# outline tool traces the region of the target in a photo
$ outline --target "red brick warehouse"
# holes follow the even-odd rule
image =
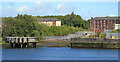
[[[120,24],[120,17],[112,17],[106,16],[108,17],[94,17],[96,18],[90,17],[92,18],[87,21],[89,21],[89,25],[90,31],[94,31],[94,28],[95,28],[95,32],[105,32],[107,30],[114,30],[115,28],[115,24]],[[94,27],[94,23],[95,23],[95,27]],[[95,21],[96,22],[94,22],[94,21]]]

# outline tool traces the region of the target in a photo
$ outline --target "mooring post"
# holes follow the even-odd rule
[[[103,43],[101,41],[101,48],[103,48]]]
[[[18,48],[21,48],[21,44],[19,42],[18,44]]]
[[[27,45],[28,49],[29,47],[29,42]]]
[[[26,43],[26,48],[29,48],[29,43]]]
[[[27,47],[27,42],[26,44],[26,49]]]
[[[15,43],[15,48],[17,48],[17,43]]]
[[[36,42],[35,44],[35,49],[36,47]]]
[[[34,43],[32,43],[32,48],[34,48]]]
[[[75,44],[74,42],[74,46],[75,48]]]
[[[21,44],[21,48],[23,48],[22,42]]]
[[[34,41],[32,44],[33,48],[37,47],[36,46],[36,43]]]
[[[33,41],[33,48],[35,48],[35,43]]]
[[[70,47],[72,47],[72,43],[70,43]]]
[[[13,48],[13,43],[11,43],[11,48]]]

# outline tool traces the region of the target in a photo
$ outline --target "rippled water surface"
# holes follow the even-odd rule
[[[38,47],[38,48],[22,49],[7,49],[3,48],[2,51],[2,59],[5,60],[117,60],[118,58],[118,50],[116,49],[85,49],[77,48],[61,47]]]

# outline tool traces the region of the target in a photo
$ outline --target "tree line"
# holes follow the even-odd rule
[[[42,17],[38,16],[34,16],[25,14],[24,15],[20,14],[22,15],[19,14],[15,17],[3,17],[2,20],[3,25],[2,28],[3,26],[2,31],[2,36],[3,38],[7,36],[15,36],[22,37],[20,36],[29,37],[38,37],[39,40],[42,39],[43,36],[53,36],[66,35],[72,33],[74,33],[78,31],[83,31],[84,29],[88,29],[88,22],[82,19],[79,15],[75,15],[73,12],[71,15],[61,16],[46,16]],[[56,18],[61,20],[62,22],[62,26],[48,26],[44,24],[39,24],[36,20],[36,18]]]
[[[64,25],[76,27],[80,27],[84,29],[89,29],[89,22],[87,20],[81,19],[83,18],[79,15],[74,14],[74,12],[70,13],[72,14],[68,14],[64,16],[38,16],[35,18],[56,18],[60,20],[61,20],[63,26]]]

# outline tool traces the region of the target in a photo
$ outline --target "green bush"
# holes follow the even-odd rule
[[[18,13],[18,16],[14,17],[6,17],[2,18],[3,22],[3,26],[2,35],[3,38],[7,36],[13,36],[14,37],[15,36],[20,37],[24,36],[25,37],[38,37],[38,40],[41,40],[43,36],[51,36],[66,35],[72,33],[74,33],[78,31],[82,31],[85,30],[81,27],[76,27],[64,25],[60,26],[48,26],[44,24],[40,24],[33,18],[36,18],[30,15],[25,15],[27,14],[23,15],[19,15]]]

